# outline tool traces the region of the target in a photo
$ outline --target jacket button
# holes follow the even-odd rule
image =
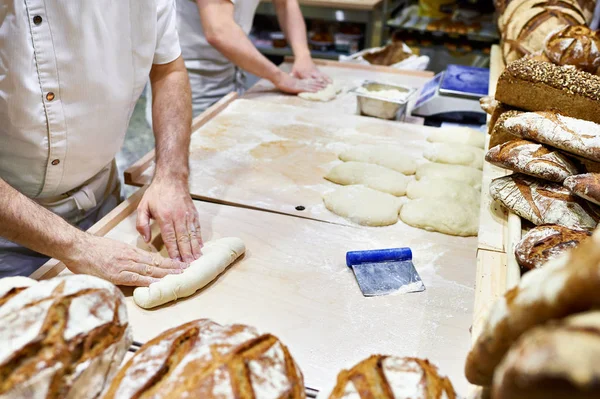
[[[55,159],[50,163],[55,166],[59,164],[60,162],[60,160],[59,159]]]
[[[52,101],[55,97],[54,93],[53,92],[49,92],[48,94],[47,92],[46,98],[48,101]]]
[[[42,22],[42,17],[38,15],[37,15],[33,17],[33,21],[35,25],[40,25]]]

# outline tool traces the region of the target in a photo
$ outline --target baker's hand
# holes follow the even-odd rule
[[[304,92],[316,92],[326,87],[326,83],[325,82],[313,79],[300,79],[293,76],[282,71],[273,81],[274,85],[283,92],[292,94],[296,94]]]
[[[136,228],[146,242],[150,242],[151,236],[150,219],[156,220],[159,224],[163,241],[171,258],[190,263],[201,256],[202,240],[198,213],[190,196],[187,183],[174,181],[168,182],[159,182],[153,181],[145,192],[137,210],[137,221]]]
[[[319,70],[310,57],[304,58],[297,58],[293,65],[291,74],[295,77],[301,79],[312,79],[328,83],[332,82],[331,78]]]
[[[129,245],[107,238],[94,236],[86,233],[84,234],[69,258],[63,261],[72,273],[93,275],[104,279],[118,285],[137,286],[147,286],[165,276],[169,274],[180,274],[187,268],[188,264],[163,257],[156,253],[151,253]]]

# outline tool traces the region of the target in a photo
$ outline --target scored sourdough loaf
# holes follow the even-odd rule
[[[600,37],[597,32],[590,29],[588,26],[567,26],[555,32],[548,37],[546,41],[544,52],[550,61],[558,65],[571,65],[580,70],[594,74],[597,74],[600,63]]]
[[[533,140],[594,161],[600,161],[600,127],[597,123],[565,116],[552,112],[530,112],[520,113],[508,112],[501,116],[496,124],[496,129],[521,138]]]
[[[574,315],[556,322],[551,322],[527,332],[512,346],[494,376],[493,395],[494,399],[587,399],[600,397],[600,326],[600,311],[591,311]]]
[[[37,283],[23,289],[25,281],[10,282],[11,278],[1,280],[4,286],[13,285],[11,290],[5,291],[4,298],[10,297],[0,307],[0,336],[2,340],[0,347],[0,397],[5,399],[24,398],[56,399],[61,398],[96,398],[116,372],[132,341],[123,294],[119,289],[110,283],[95,277],[83,275],[76,275],[55,278]]]
[[[359,363],[350,369],[341,371],[338,375],[336,385],[328,399],[357,399],[366,398],[389,399],[453,399],[457,397],[449,379],[438,374],[437,367],[426,360],[409,357],[401,357],[378,355],[373,355]]]
[[[591,232],[587,230],[576,230],[557,225],[542,225],[534,228],[526,233],[515,247],[515,255],[518,264],[525,269],[529,270],[541,267],[548,261],[557,257],[568,250],[578,246],[582,241],[590,236]]]
[[[490,184],[490,196],[500,202],[508,209],[537,225],[546,224],[556,224],[574,229],[594,229],[600,219],[600,209],[595,205],[572,195],[569,190],[561,185],[536,179],[522,174],[518,173],[494,179]]]
[[[500,103],[494,110],[491,116],[488,129],[488,133],[490,134],[489,145],[488,149],[504,143],[519,138],[509,133],[508,134],[505,130],[501,130],[496,127],[499,119],[508,112],[512,113],[509,115],[515,115],[521,112],[514,109],[514,108],[502,103]]]
[[[508,65],[499,78],[495,95],[496,100],[514,107],[528,111],[544,111],[555,110],[566,116],[600,123],[600,77],[568,66],[559,66],[546,62],[523,58]]]
[[[549,262],[544,267],[532,270],[524,275],[517,286],[507,292],[493,304],[488,314],[481,332],[468,355],[465,370],[467,379],[472,383],[478,385],[491,385],[494,373],[496,369],[513,343],[524,333],[533,328],[554,319],[560,319],[575,313],[582,312],[600,306],[600,230],[597,230],[589,239],[585,240],[576,248]]]
[[[568,177],[578,173],[577,166],[565,156],[559,152],[547,146],[531,141],[520,139],[516,139],[494,147],[489,150],[485,156],[485,160],[497,166],[507,169],[554,182],[561,183]]]
[[[302,374],[286,347],[275,337],[269,334],[259,334],[254,328],[242,325],[230,325],[222,326],[210,320],[199,319],[165,331],[142,346],[119,372],[103,397],[104,399],[155,398],[186,398],[291,399],[305,398],[305,391]]]
[[[600,204],[600,173],[588,173],[586,174],[576,175],[568,178],[564,181],[564,185],[576,195],[596,204]]]

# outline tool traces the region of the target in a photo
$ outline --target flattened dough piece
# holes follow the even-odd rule
[[[414,227],[430,231],[435,231],[450,235],[463,236],[476,236],[478,232],[479,222],[479,208],[478,203],[460,202],[452,199],[437,197],[439,198],[423,198],[410,201],[403,206],[400,215],[401,220],[405,223]]]
[[[315,92],[307,92],[299,93],[298,96],[303,99],[313,101],[318,101],[327,102],[332,100],[336,98],[341,91],[341,87],[334,82],[329,84],[324,88],[319,91]]]
[[[348,219],[358,224],[370,226],[385,226],[395,224],[398,220],[398,214],[402,205],[402,201],[398,198],[392,195],[384,193],[359,185],[341,187],[332,192],[325,194],[323,198],[326,207],[332,212]]]
[[[479,203],[480,197],[480,191],[474,188],[466,182],[441,178],[426,178],[426,179],[411,181],[407,187],[407,197],[411,199],[428,198],[443,198],[455,200],[461,202]]]
[[[399,147],[394,147],[380,145],[376,146],[354,147],[339,154],[339,159],[343,161],[351,161],[371,163],[386,167],[397,171],[406,175],[413,175],[417,169],[417,164],[414,158],[403,153],[403,150]]]
[[[440,128],[435,132],[428,136],[427,141],[432,142],[439,142],[460,144],[474,146],[483,149],[485,145],[485,134],[474,129],[462,127],[454,127],[450,128]]]
[[[482,180],[482,171],[474,168],[460,165],[452,165],[436,163],[427,163],[418,166],[416,173],[416,179],[419,180],[427,178],[441,178],[453,180],[457,180],[465,182],[477,189],[480,189]]]
[[[191,295],[212,281],[240,256],[245,252],[245,245],[241,239],[233,237],[227,237],[205,243],[202,249],[203,256],[193,262],[183,273],[168,275],[157,282],[153,283],[148,287],[139,287],[134,290],[133,297],[135,303],[139,306],[146,309],[155,307]]]
[[[424,158],[425,158],[432,162],[469,166],[481,170],[483,167],[484,153],[483,149],[467,145],[446,143],[433,143],[427,147],[423,153]]]
[[[370,188],[397,196],[402,196],[406,194],[406,189],[410,179],[401,173],[378,165],[360,162],[346,162],[332,168],[324,178],[335,183],[343,185],[364,185]]]

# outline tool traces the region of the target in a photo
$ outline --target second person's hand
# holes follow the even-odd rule
[[[326,87],[327,83],[321,80],[313,79],[300,79],[293,76],[282,71],[273,81],[274,85],[280,90],[285,93],[294,94],[305,92],[316,92]]]

